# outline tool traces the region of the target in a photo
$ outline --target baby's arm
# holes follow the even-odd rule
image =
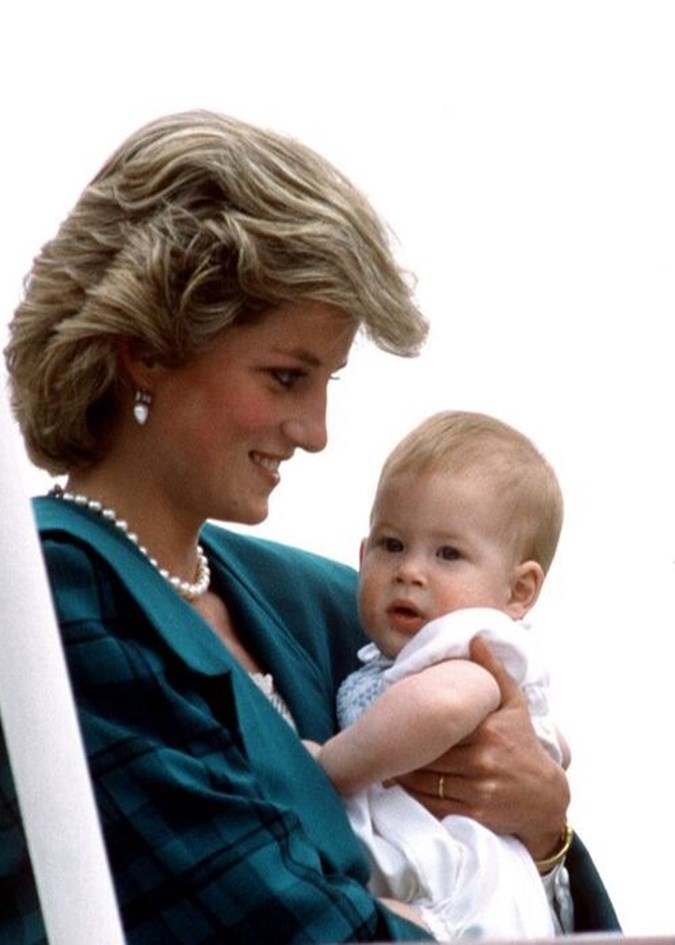
[[[394,683],[368,708],[358,720],[325,743],[315,756],[341,794],[351,794],[375,782],[387,780],[430,763],[473,731],[500,703],[500,690],[493,676],[476,663],[462,659],[452,659],[441,662]]]

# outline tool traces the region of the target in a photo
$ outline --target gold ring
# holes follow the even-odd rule
[[[444,787],[444,775],[439,775],[438,778],[437,793],[440,800],[445,800]]]

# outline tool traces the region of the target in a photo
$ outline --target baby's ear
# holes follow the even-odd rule
[[[362,566],[363,558],[365,553],[366,541],[367,539],[363,538],[361,541],[359,551],[359,566]]]
[[[513,619],[522,619],[535,604],[544,581],[544,571],[538,562],[530,560],[519,564],[515,569],[511,589],[510,598],[507,605],[507,612]]]

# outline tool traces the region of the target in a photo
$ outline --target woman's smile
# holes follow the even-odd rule
[[[280,482],[280,475],[279,468],[283,459],[290,459],[292,455],[287,457],[280,458],[276,458],[268,454],[264,454],[253,450],[250,454],[252,460],[257,467],[266,474],[271,481],[273,486]]]

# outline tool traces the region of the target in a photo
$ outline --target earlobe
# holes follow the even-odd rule
[[[516,567],[507,609],[510,616],[515,619],[522,619],[535,604],[544,581],[544,573],[540,563],[531,560],[521,563]]]

